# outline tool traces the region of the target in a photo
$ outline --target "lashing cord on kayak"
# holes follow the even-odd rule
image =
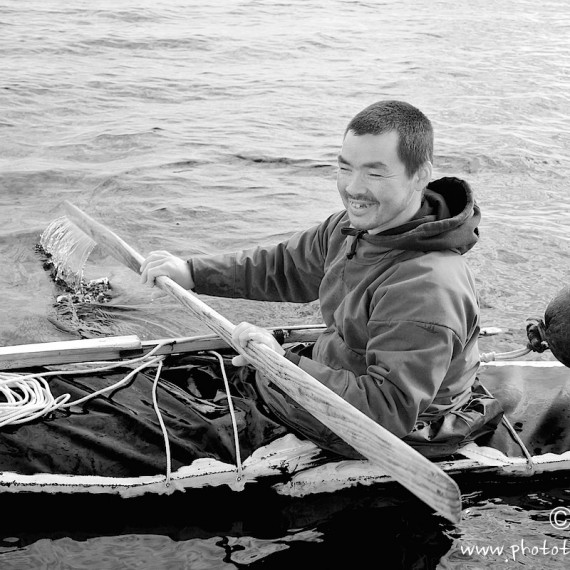
[[[504,413],[501,421],[511,436],[520,447],[526,459],[527,463],[527,469],[532,476],[535,472],[535,463],[531,455],[526,446],[505,414]],[[490,391],[482,384],[480,385],[486,394],[491,397],[494,397]]]
[[[207,351],[218,359],[226,393],[228,403],[228,407],[231,419],[234,438],[237,474],[236,481],[239,482],[243,479],[243,467],[241,457],[239,442],[239,435],[232,398],[223,358],[218,352],[212,350]],[[163,432],[167,461],[166,487],[170,485],[171,470],[170,447],[167,431],[162,420],[162,416],[159,409],[156,395],[156,391],[162,367],[162,361],[158,364],[158,368],[153,385],[153,405]]]
[[[152,393],[153,406],[159,422],[162,432],[165,446],[166,462],[166,468],[165,483],[166,487],[170,487],[171,473],[172,469],[169,437],[158,405],[157,390],[158,383],[162,369],[163,363],[163,358],[158,363],[157,371],[153,382]]]
[[[221,355],[215,351],[208,351],[212,354],[217,357],[219,361],[223,379],[227,397],[229,410],[231,418],[234,435],[234,441],[236,458],[237,472],[236,480],[240,482],[243,475],[243,471],[239,443],[239,438],[237,424],[235,416],[234,408],[230,391],[224,363]]]
[[[510,360],[518,358],[524,356],[532,351],[532,349],[528,347],[525,347],[511,351],[500,353],[493,352],[485,353],[480,353],[480,362],[488,362],[504,360]]]

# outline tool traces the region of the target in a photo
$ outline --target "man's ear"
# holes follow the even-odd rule
[[[431,180],[432,172],[432,165],[430,161],[425,161],[419,168],[416,172],[415,175],[416,191],[423,191]]]

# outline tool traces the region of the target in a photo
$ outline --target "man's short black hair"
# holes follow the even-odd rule
[[[430,121],[419,109],[405,102],[393,100],[384,100],[372,104],[361,111],[351,120],[346,129],[344,137],[350,131],[359,136],[368,134],[377,135],[395,131],[399,134],[398,155],[405,166],[407,176],[411,177],[425,161],[433,162],[433,129]]]

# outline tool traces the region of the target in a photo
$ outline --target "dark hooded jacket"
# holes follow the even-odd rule
[[[466,182],[455,178],[444,178],[428,184],[419,212],[408,223],[378,234],[361,233],[351,229],[346,211],[336,213],[320,224],[273,247],[260,247],[239,253],[193,258],[189,261],[198,293],[220,296],[271,301],[307,302],[319,299],[326,330],[317,341],[309,358],[290,351],[287,356],[303,369],[381,425],[429,456],[445,455],[453,452],[462,444],[494,428],[502,415],[497,401],[481,393],[476,378],[479,362],[478,344],[479,312],[475,283],[462,255],[477,243],[480,211]],[[260,379],[259,388],[266,403],[281,420],[325,448],[349,456],[357,456],[341,440],[286,396],[275,386]]]

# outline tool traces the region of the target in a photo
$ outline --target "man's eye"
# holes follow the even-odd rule
[[[369,173],[369,176],[373,178],[379,178],[377,179],[384,178],[385,178],[385,176],[377,173]]]

